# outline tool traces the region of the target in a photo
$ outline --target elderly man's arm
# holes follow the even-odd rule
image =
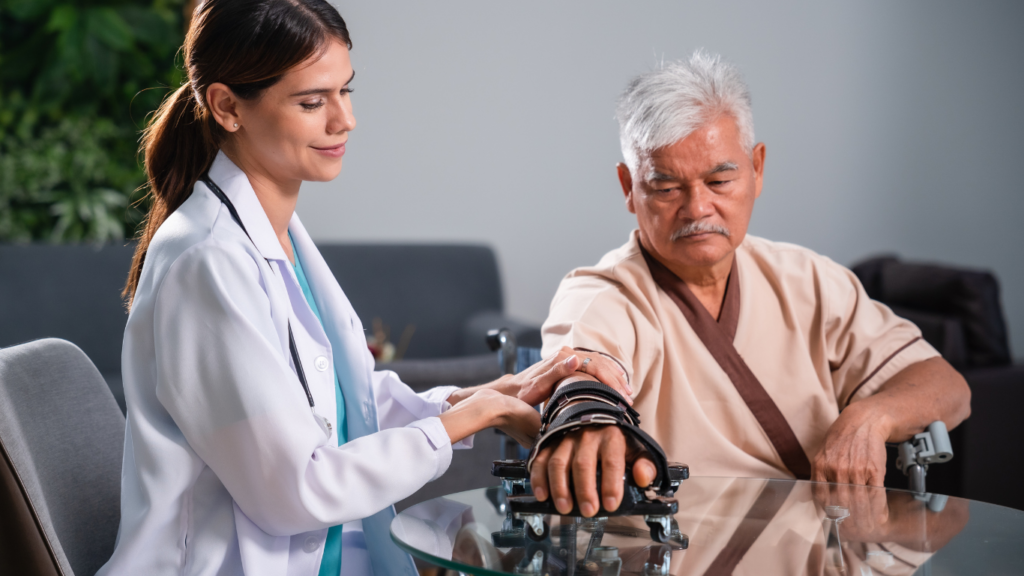
[[[908,366],[889,379],[876,393],[846,407],[827,432],[822,447],[812,462],[812,480],[854,484],[883,485],[886,458],[884,442],[901,442],[924,430],[932,421],[941,420],[952,430],[970,415],[970,390],[964,378],[942,358],[931,358]]]

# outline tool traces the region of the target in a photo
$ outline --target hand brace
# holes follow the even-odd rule
[[[672,496],[679,479],[673,478],[679,474],[671,474],[665,453],[656,441],[639,428],[640,416],[617,391],[599,382],[586,380],[570,383],[559,388],[547,404],[543,413],[540,435],[530,453],[527,463],[527,471],[532,470],[533,462],[542,449],[557,442],[567,434],[587,426],[610,425],[618,426],[629,439],[639,442],[647,451],[657,470],[657,475],[651,487],[661,496]]]

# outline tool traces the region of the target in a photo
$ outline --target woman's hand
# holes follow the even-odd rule
[[[525,448],[531,448],[538,435],[541,423],[541,415],[532,405],[511,396],[502,395],[502,401],[504,405],[504,413],[493,425],[515,440]]]
[[[572,380],[596,380],[614,389],[631,404],[631,390],[623,370],[616,362],[599,353],[572,349],[567,347],[562,347],[557,354],[546,360],[538,363],[511,377],[511,384],[518,398],[531,405],[536,405],[548,399],[553,393],[556,387],[568,378]]]
[[[564,347],[553,356],[534,365],[515,375],[507,375],[491,383],[457,390],[446,399],[452,407],[440,416],[453,444],[489,426],[498,428],[526,447],[531,446],[539,430],[540,416],[533,407],[548,399],[559,384],[579,380],[597,380],[615,389],[632,405],[631,391],[622,368],[613,360],[595,352],[579,351]]]
[[[505,376],[491,383],[479,386],[466,388],[456,391],[448,398],[448,402],[454,406],[482,389],[492,389],[509,396],[513,396],[532,406],[536,406],[550,397],[558,385],[564,381],[589,380],[597,380],[613,388],[625,398],[628,403],[632,404],[632,390],[621,367],[614,361],[596,352],[579,351],[563,346],[555,355],[531,366],[518,374]]]
[[[450,440],[453,444],[486,428],[497,427],[526,447],[530,447],[539,430],[540,424],[540,415],[533,407],[518,399],[500,392],[492,388],[482,387],[460,401],[439,417],[449,436]]]

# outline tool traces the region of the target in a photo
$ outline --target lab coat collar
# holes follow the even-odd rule
[[[210,179],[219,186],[234,206],[241,221],[257,249],[265,259],[287,261],[286,255],[252,186],[244,172],[227,157],[223,151],[219,151],[208,172]]]

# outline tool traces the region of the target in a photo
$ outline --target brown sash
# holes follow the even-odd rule
[[[738,392],[766,434],[785,465],[797,479],[809,480],[811,470],[810,463],[795,434],[778,407],[739,354],[733,344],[739,317],[740,286],[735,255],[729,277],[720,321],[716,321],[681,279],[639,245],[655,282],[676,304],[688,322],[716,361],[729,377]]]
[[[706,576],[730,576],[744,556],[781,508],[795,485],[790,481],[768,481],[724,548],[719,553],[704,574]]]

